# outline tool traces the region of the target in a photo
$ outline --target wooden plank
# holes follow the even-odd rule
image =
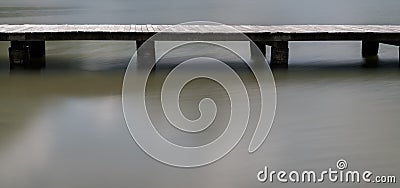
[[[193,25],[193,29],[196,30],[196,33],[201,33],[202,32],[201,27],[200,25]]]
[[[200,33],[204,33],[207,32],[208,29],[206,29],[208,28],[203,25],[197,25],[197,29],[198,28]]]
[[[140,31],[146,33],[144,32],[148,32],[147,31],[146,25],[140,25]]]
[[[159,25],[152,25],[154,31],[156,32],[160,32],[161,30],[159,27]]]
[[[198,27],[198,25],[188,25],[190,31],[194,33],[200,33],[200,31]]]
[[[147,24],[146,26],[147,32],[154,32],[154,30],[150,24]]]
[[[286,41],[291,40],[296,41],[319,40],[362,40],[389,41],[400,41],[400,25],[267,25],[263,26],[259,25],[235,25],[231,26],[221,25],[153,25],[149,24],[143,25],[90,25],[86,24],[72,25],[39,25],[35,24],[15,25],[0,24],[0,40],[4,41],[13,40],[70,40],[134,40],[137,38],[147,38],[146,33],[163,32],[188,33],[206,33],[204,34],[233,33],[242,32],[254,40],[261,41]],[[110,33],[119,33],[111,36]]]
[[[269,33],[267,32],[276,33],[400,33],[400,25],[279,25],[271,26],[249,25],[238,25],[232,26],[235,29],[230,29],[231,26],[216,25],[180,25],[176,26],[166,25],[149,25],[151,24],[143,25],[40,25],[28,24],[26,25],[0,25],[0,33],[34,33],[38,32],[42,33],[44,32],[48,33],[65,32],[159,32],[169,28],[173,32],[186,33],[184,32],[201,33],[227,33],[240,31],[246,33]]]
[[[141,33],[142,31],[143,33],[142,26],[142,25],[137,25],[137,32]]]
[[[168,25],[159,25],[159,27],[161,31],[162,32],[166,32],[167,30],[170,26]]]

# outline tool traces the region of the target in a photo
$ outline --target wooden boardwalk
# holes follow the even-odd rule
[[[44,56],[44,41],[67,40],[134,40],[141,44],[148,39],[157,33],[164,32],[172,35],[164,40],[196,40],[196,36],[201,33],[201,39],[214,40],[220,40],[216,35],[224,37],[223,40],[234,40],[238,38],[233,36],[236,33],[243,33],[256,43],[258,48],[265,53],[266,44],[272,46],[271,55],[271,64],[277,67],[287,67],[289,51],[288,42],[293,41],[362,41],[362,56],[373,56],[378,54],[379,43],[383,43],[395,45],[400,45],[400,25],[273,25],[269,26],[249,25],[234,25],[230,26],[216,25],[140,25],[36,25],[26,24],[24,25],[0,25],[0,41],[11,41],[10,54],[10,63],[16,62],[20,63],[24,61],[28,62],[29,56]],[[30,51],[27,57],[23,51],[24,46],[30,46]]]
[[[120,33],[152,33],[165,31],[169,31],[169,28],[175,28],[173,32],[179,32],[183,33],[187,32],[208,33],[212,32],[230,33],[233,31],[225,28],[231,27],[243,33],[400,33],[400,25],[273,25],[269,26],[249,25],[234,25],[230,26],[216,25],[153,25],[149,24],[145,25],[37,25],[25,24],[23,25],[0,25],[0,33],[52,33],[75,32],[97,32]]]

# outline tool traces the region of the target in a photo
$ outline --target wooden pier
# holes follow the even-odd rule
[[[238,33],[242,33],[249,37],[265,55],[266,45],[271,46],[271,67],[288,68],[289,48],[288,43],[291,41],[362,41],[361,53],[363,57],[376,56],[378,53],[379,43],[383,43],[393,45],[400,46],[400,25],[278,25],[270,26],[248,25],[232,25],[233,29],[226,29],[226,26],[218,25],[181,25],[177,26],[169,25],[62,25],[34,25],[26,24],[24,25],[0,25],[0,41],[10,41],[9,55],[11,68],[17,64],[31,65],[41,67],[45,65],[45,41],[80,40],[129,40],[136,41],[138,47],[158,32],[166,32],[171,36],[164,40],[196,40],[197,36],[201,35],[201,40],[219,40],[222,38],[226,41],[238,39],[234,35]]]

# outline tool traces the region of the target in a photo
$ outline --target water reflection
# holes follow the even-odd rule
[[[114,60],[90,59],[94,56],[83,53],[76,56],[74,50],[61,46],[49,46],[50,55],[47,69],[31,74],[25,72],[1,73],[0,92],[2,98],[0,142],[0,187],[182,187],[186,186],[199,187],[242,187],[246,186],[263,187],[268,185],[257,183],[255,176],[257,171],[265,165],[278,169],[302,169],[306,168],[321,169],[333,166],[339,158],[344,157],[349,161],[351,168],[360,169],[371,169],[380,173],[400,175],[397,165],[400,154],[398,147],[399,122],[400,84],[400,75],[395,62],[391,61],[396,55],[389,51],[383,54],[380,66],[376,69],[365,69],[360,66],[362,59],[337,62],[329,60],[316,66],[314,62],[293,62],[289,70],[275,71],[278,96],[277,116],[274,127],[267,141],[259,151],[251,155],[246,152],[252,131],[248,131],[236,149],[223,159],[205,168],[193,169],[182,169],[165,166],[148,157],[132,140],[126,128],[121,109],[121,88],[123,72],[131,49],[128,45],[125,49],[126,55]],[[197,95],[196,88],[207,87],[208,82],[197,81],[200,85],[186,91],[185,95]],[[66,51],[62,55],[77,62],[66,59],[58,61],[52,50]],[[278,187],[310,187],[310,185],[273,184]],[[97,62],[101,63],[96,71],[87,71]],[[190,106],[196,99],[185,98]],[[364,187],[375,187],[372,185],[358,185]]]

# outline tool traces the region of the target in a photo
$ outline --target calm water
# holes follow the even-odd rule
[[[363,68],[364,61],[360,56],[360,42],[316,42],[304,43],[298,42],[290,44],[290,70],[274,72],[278,93],[277,113],[272,131],[266,142],[256,153],[250,155],[246,152],[252,131],[247,131],[243,139],[231,153],[221,160],[204,168],[183,169],[166,166],[150,158],[135,144],[126,128],[121,105],[121,91],[124,71],[135,49],[134,42],[70,41],[69,42],[46,42],[47,69],[37,72],[18,70],[11,73],[8,69],[7,42],[0,42],[0,172],[0,187],[13,188],[38,187],[42,188],[99,187],[304,187],[322,187],[318,184],[262,184],[257,182],[255,174],[266,165],[275,169],[310,169],[323,170],[335,166],[337,159],[346,158],[351,169],[370,170],[380,174],[390,174],[400,177],[400,126],[400,73],[398,67],[398,48],[381,44],[378,68]],[[135,0],[97,1],[1,0],[0,5],[0,23],[166,23],[171,24],[195,20],[208,20],[232,24],[400,24],[399,0],[338,0],[334,1],[318,0],[293,1],[285,0],[228,1],[224,0],[190,1],[173,0],[141,1]],[[210,83],[200,81],[198,86],[188,87],[185,96],[197,95],[212,91],[217,97],[225,97],[219,88],[210,89]],[[186,97],[184,108],[191,112],[187,115],[196,117],[197,113],[192,107],[199,99]],[[326,183],[325,187],[377,187],[373,184],[332,184]],[[398,187],[390,184],[385,187]]]

